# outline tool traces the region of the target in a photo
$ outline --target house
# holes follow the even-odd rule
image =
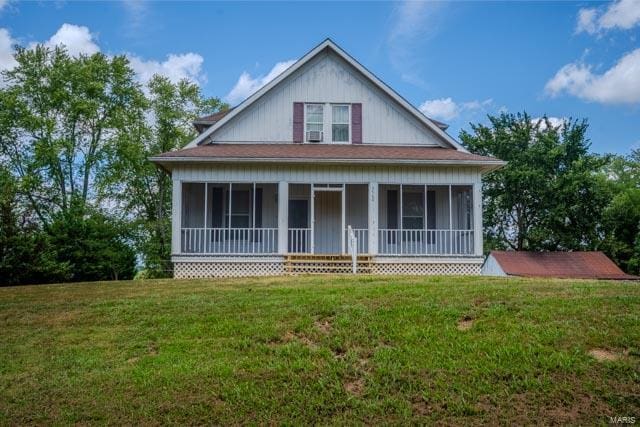
[[[194,123],[200,134],[182,150],[164,153],[150,159],[171,173],[173,184],[172,249],[175,277],[266,275],[296,272],[350,271],[349,249],[352,245],[359,271],[383,274],[479,274],[482,260],[481,176],[503,165],[499,159],[471,154],[445,132],[447,125],[428,118],[328,38],[235,108],[200,119]]]
[[[598,251],[592,252],[538,252],[516,251],[491,251],[482,267],[482,275],[497,276],[541,277],[560,278],[597,279],[625,280],[638,279],[637,277],[626,274],[612,261],[603,253]]]

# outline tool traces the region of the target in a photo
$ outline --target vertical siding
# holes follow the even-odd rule
[[[204,181],[213,182],[273,182],[286,181],[292,183],[359,183],[363,184],[373,182],[399,184],[427,184],[431,185],[444,184],[472,184],[481,182],[481,175],[478,168],[468,167],[435,167],[346,165],[334,166],[314,164],[304,165],[290,165],[262,164],[258,165],[226,164],[207,165],[195,163],[191,164],[177,165],[172,173],[174,180],[200,182]]]
[[[351,66],[333,53],[323,53],[307,64],[212,135],[213,141],[232,142],[293,142],[293,115],[292,106],[294,102],[354,103],[362,103],[362,134],[364,143],[381,144],[404,144],[441,145],[440,137],[405,110]],[[325,107],[325,123],[329,123],[332,114]],[[325,132],[325,141],[330,140],[330,132]]]

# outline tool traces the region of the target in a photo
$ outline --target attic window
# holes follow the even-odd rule
[[[321,136],[323,130],[324,122],[323,112],[324,108],[323,104],[306,104],[305,118],[306,134],[307,135],[306,140],[309,141],[310,132],[319,132]]]
[[[349,105],[332,105],[332,142],[349,142],[349,128],[350,122]]]

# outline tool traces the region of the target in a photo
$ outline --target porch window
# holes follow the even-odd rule
[[[332,105],[332,142],[349,142],[349,130],[350,122],[349,105]]]
[[[250,228],[250,190],[232,190],[231,213],[231,221],[230,223],[232,228]],[[228,220],[228,212],[227,214],[227,222]]]
[[[324,108],[323,104],[306,104],[305,124],[306,130],[306,141],[310,142],[309,133],[316,131],[322,133],[323,131],[324,121],[323,112]]]
[[[417,190],[405,188],[403,192],[402,215],[402,221],[403,229],[424,229],[424,195],[420,188]]]

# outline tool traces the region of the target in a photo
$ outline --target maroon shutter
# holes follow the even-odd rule
[[[302,143],[304,139],[304,104],[301,102],[293,102],[293,142],[298,143]]]
[[[352,144],[360,144],[363,142],[362,135],[362,103],[353,103],[351,106],[351,110],[352,116],[351,120],[352,124]]]

